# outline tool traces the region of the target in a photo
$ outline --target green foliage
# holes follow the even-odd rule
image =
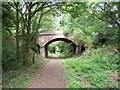
[[[33,77],[36,72],[37,71],[41,69],[43,69],[41,68],[45,65],[44,64],[48,62],[48,61],[41,57],[42,56],[36,55],[36,61],[34,65],[33,64],[28,67],[24,67],[22,66],[18,68],[20,69],[14,70],[10,70],[6,72],[3,72],[2,75],[2,87],[5,88],[28,88],[28,86],[31,81]]]
[[[61,23],[62,29],[63,27],[64,33],[65,35],[69,35],[73,40],[77,41],[79,45],[84,42],[89,43],[93,42],[92,41],[92,32],[96,29],[93,29],[92,25],[91,27],[91,22],[92,22],[94,21],[90,19],[92,18],[88,16],[87,15],[85,12],[84,14],[86,14],[86,16],[84,15],[79,17],[73,18],[70,14],[66,14],[64,18]]]
[[[119,21],[120,11],[120,2],[103,2],[98,3],[76,2],[67,2],[62,4],[60,10],[63,15],[63,13],[65,14],[63,19],[61,22],[61,26],[64,30],[64,34],[69,36],[74,40],[78,42],[78,45],[85,43],[89,46],[92,46],[93,41],[99,45],[98,49],[92,50],[86,50],[86,52],[79,58],[73,58],[63,61],[69,73],[69,76],[67,77],[69,82],[71,82],[67,85],[72,88],[77,87],[103,87],[101,88],[108,87],[118,87],[116,83],[114,84],[110,81],[111,75],[110,71],[111,72],[117,71],[119,64],[119,60],[118,55],[114,55],[112,51],[107,51],[107,49],[99,49],[99,47],[102,47],[100,40],[104,37],[106,40],[107,38],[107,43],[103,43],[106,45],[114,45],[116,49],[118,44],[119,38],[120,25]],[[24,3],[20,2],[13,2],[9,3],[5,2],[2,3],[2,16],[3,35],[2,40],[2,49],[3,57],[2,55],[3,70],[7,71],[12,70],[24,69],[25,67],[23,65],[23,59],[25,63],[26,61],[26,65],[30,66],[32,62],[31,59],[32,57],[31,52],[29,52],[31,48],[35,47],[34,43],[36,42],[37,38],[38,32],[41,32],[45,30],[49,30],[49,31],[54,29],[55,13],[55,4],[54,6],[52,2],[45,3],[41,2],[35,2],[28,2]],[[28,80],[30,76],[26,73],[22,75],[25,77],[22,77],[21,71],[16,72],[18,71],[13,72],[9,71],[11,72],[3,72],[3,74],[4,80],[3,78],[4,87],[22,87],[23,85],[21,82]],[[58,55],[61,57],[67,57],[72,56],[73,53],[71,52],[72,48],[72,46],[63,42],[64,43],[58,43],[53,46],[51,45],[49,49],[48,50],[53,52],[52,50],[54,46],[58,46],[61,51],[63,51]],[[22,35],[26,37],[21,39],[19,43],[19,40],[15,41],[15,38],[11,36],[13,35],[11,34],[18,35]],[[18,60],[16,59],[16,55],[17,49],[21,49],[19,50],[20,56],[19,54],[20,59]],[[16,48],[15,42],[16,42],[21,45],[19,46],[21,47]],[[14,33],[15,29],[20,29],[15,31]]]
[[[2,28],[5,28],[1,30],[9,31],[7,32],[11,33],[12,29],[11,29],[13,26],[13,20],[14,22],[13,17],[14,19],[13,13],[13,9],[12,11],[11,6],[9,6],[6,2],[2,2],[2,6],[0,6],[0,7],[2,11]]]
[[[105,71],[98,73],[89,75],[91,84],[92,85],[98,88],[102,88],[113,87],[115,85],[112,85],[112,81],[109,79],[111,78],[110,75],[110,70],[109,72]]]
[[[55,18],[52,14],[48,14],[46,13],[42,18],[41,23],[41,27],[42,29],[46,29],[48,31],[53,31],[55,27],[54,21],[55,23]],[[51,11],[52,13],[52,10]],[[53,13],[54,13],[54,12],[53,11]]]
[[[57,44],[56,42],[53,43],[48,46],[48,52],[53,53],[55,53],[56,48]]]
[[[63,42],[61,42],[59,46],[62,51],[62,54],[64,54],[64,57],[68,57],[72,56],[73,52],[73,48],[72,50],[73,46],[72,48],[71,44]]]
[[[14,42],[15,44],[14,39],[15,38],[13,38],[5,31],[3,31],[2,34],[2,58],[3,70],[11,69],[15,69],[16,65],[18,65],[18,62],[20,62],[16,60],[16,57],[15,46]]]
[[[102,46],[103,44],[107,45],[105,44],[117,45],[119,41],[118,32],[120,31],[119,28],[120,25],[119,22],[117,15],[119,16],[118,13],[120,8],[119,7],[120,2],[113,2],[105,3],[101,2],[97,3],[84,2],[78,3],[72,3],[68,2],[70,3],[65,3],[62,8],[66,11],[64,16],[65,16],[63,20],[61,21],[61,25],[64,31],[65,36],[66,35],[69,35],[80,44],[84,41],[84,42],[88,44],[88,47],[93,41],[96,45]],[[101,42],[98,42],[104,38],[105,40],[106,41],[101,44]],[[99,37],[99,33],[103,34]],[[95,33],[96,35],[93,34]]]
[[[117,54],[115,54],[112,52],[104,48],[98,48],[100,49],[95,49],[94,51],[94,48],[86,59],[86,56],[82,56],[77,58],[73,58],[62,60],[62,62],[65,66],[67,70],[66,74],[66,78],[68,82],[68,87],[77,88],[87,88],[91,87],[100,88],[115,87],[118,88],[118,84],[117,86],[114,82],[113,84],[111,77],[112,79],[112,74],[118,71],[119,65],[119,58]],[[117,81],[116,83],[118,83]]]
[[[53,57],[57,55],[58,54],[52,53],[48,53],[48,54],[49,57]]]
[[[18,65],[18,64],[22,65],[21,64],[27,65],[27,62],[29,66],[29,64],[34,57],[35,56],[34,52],[33,54],[31,54],[32,52],[31,51],[36,48],[36,42],[38,38],[39,32],[41,32],[45,30],[50,30],[54,28],[54,18],[53,14],[55,14],[54,10],[51,8],[53,4],[54,3],[48,2],[50,3],[44,3],[44,5],[43,4],[42,2],[38,2],[34,1],[36,2],[25,2],[27,3],[21,2],[2,2],[2,6],[0,7],[2,10],[2,25],[3,29],[5,32],[9,32],[11,34],[7,34],[11,37],[14,38],[14,42],[8,39],[7,43],[8,42],[10,42],[12,44],[10,48],[14,47],[14,50],[11,49],[11,51],[12,53],[6,51],[8,50],[10,51],[8,46],[5,47],[5,44],[4,47],[5,50],[3,50],[4,56],[3,54],[4,59],[9,58],[9,60],[4,60],[3,66],[7,68],[6,69],[10,66],[6,64],[12,63],[10,65],[14,67],[16,67],[14,64]],[[16,36],[16,38],[12,37],[12,35]],[[18,57],[16,58],[20,60],[16,60],[15,56],[16,57]],[[4,34],[3,36],[3,42],[4,40]],[[45,6],[43,5],[48,6],[46,7],[42,7]],[[14,45],[15,44],[17,45]],[[13,54],[14,53],[16,54]],[[13,60],[13,63],[12,62]]]
[[[65,58],[69,57],[73,55],[73,46],[72,48],[71,44],[68,43],[63,41],[59,41],[51,43],[48,47],[48,51],[51,53],[55,53],[52,55],[55,55],[55,54],[59,56],[61,58]],[[50,55],[51,57],[51,54],[49,54]],[[58,52],[60,53],[57,53]]]

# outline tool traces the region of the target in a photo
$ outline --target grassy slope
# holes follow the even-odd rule
[[[42,68],[47,61],[42,58],[43,57],[38,56],[34,65],[30,65],[30,66],[26,68],[26,67],[21,66],[19,69],[5,72],[3,74],[2,87],[5,88],[27,88],[28,86],[28,85],[32,79],[32,78],[37,70],[42,69]]]
[[[118,55],[113,54],[111,51],[107,51],[107,50],[101,48],[101,49],[92,50],[92,52],[91,54],[85,53],[80,57],[74,58],[70,58],[62,60],[62,62],[65,66],[66,70],[66,77],[68,84],[67,82],[67,87],[72,88],[103,88],[112,87],[116,87],[120,86],[117,81],[118,80],[117,76],[118,68],[119,65],[118,64],[119,60]]]

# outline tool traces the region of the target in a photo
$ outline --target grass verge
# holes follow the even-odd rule
[[[27,88],[29,84],[32,79],[32,78],[36,72],[37,70],[42,69],[42,68],[45,64],[47,61],[48,60],[46,60],[40,56],[38,56],[37,55],[35,64],[31,64],[29,67],[25,67],[21,66],[19,69],[15,70],[10,70],[6,72],[3,72],[2,75],[2,88]]]
[[[118,71],[119,65],[119,59],[118,55],[113,53],[114,52],[108,51],[104,51],[106,50],[101,48],[99,49],[91,50],[93,51],[89,54],[83,54],[82,56],[75,58],[70,58],[62,60],[62,64],[64,65],[66,69],[66,73],[67,87],[70,88],[120,88],[120,76],[119,78],[120,72]]]

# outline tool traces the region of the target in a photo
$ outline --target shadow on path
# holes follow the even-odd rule
[[[49,57],[48,55],[47,59],[59,59],[61,58],[57,56],[53,57]]]

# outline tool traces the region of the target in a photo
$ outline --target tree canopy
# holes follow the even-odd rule
[[[70,38],[76,41],[80,45],[78,46],[82,46],[84,45],[89,48],[96,48],[100,46],[107,45],[113,45],[118,51],[119,49],[119,44],[120,24],[120,2],[36,2],[38,1],[30,2],[26,2],[22,1],[24,2],[2,2],[2,23],[3,27],[2,29],[3,33],[8,33],[8,35],[12,36],[16,49],[15,47],[16,55],[16,60],[21,61],[22,61],[25,66],[29,61],[28,57],[32,58],[32,61],[34,64],[35,60],[35,51],[37,44],[36,40],[37,40],[40,33],[45,31],[46,32],[50,32],[56,29],[55,27],[56,23],[55,21],[57,16],[62,16],[62,20],[60,22],[60,26],[64,32],[65,35],[70,36]]]

